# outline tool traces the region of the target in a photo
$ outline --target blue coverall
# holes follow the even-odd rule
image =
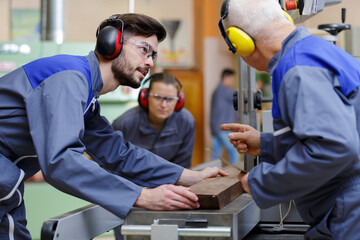
[[[125,141],[119,132],[114,132],[108,121],[100,115],[100,108],[94,96],[98,96],[103,84],[97,58],[92,50],[87,57],[80,56],[60,55],[36,60],[13,71],[0,79],[0,203],[0,239],[26,240],[31,238],[26,226],[25,209],[23,200],[24,180],[28,178],[41,169],[46,181],[58,189],[64,192],[102,206],[119,217],[124,218],[133,205],[142,190],[141,186],[150,187],[155,187],[162,184],[174,184],[182,173],[183,168],[132,144]],[[83,154],[85,150],[95,161],[89,161]]]
[[[273,106],[272,110],[274,133],[261,133],[261,163],[250,171],[248,180],[250,191],[255,201],[259,207],[265,208],[294,199],[298,210],[305,222],[311,225],[304,239],[360,239],[360,169],[359,156],[360,146],[359,142],[360,122],[360,95],[358,89],[360,85],[360,63],[349,54],[333,44],[315,36],[311,36],[305,28],[299,27],[283,42],[281,51],[272,58],[269,64],[269,71],[272,76],[273,98]]]

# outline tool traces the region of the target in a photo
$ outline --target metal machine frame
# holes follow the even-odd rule
[[[103,208],[97,205],[90,205],[48,220],[44,222],[41,232],[41,240],[91,239],[116,227],[122,224],[122,234],[128,237],[125,239],[142,239],[171,240],[180,238],[183,239],[213,238],[220,239],[242,239],[258,224],[260,217],[260,210],[248,194],[243,194],[222,209],[218,210],[205,210],[161,211],[151,211],[139,208],[133,208],[125,220],[119,218]]]
[[[239,55],[238,59],[239,75],[239,88],[237,96],[238,108],[239,119],[242,124],[247,124],[257,129],[258,125],[256,115],[256,111],[254,105],[255,90],[254,87],[256,83],[255,69],[246,64],[243,59]],[[245,171],[250,171],[254,166],[258,164],[258,158],[244,153],[244,167]]]
[[[163,220],[166,224],[166,220],[182,219],[189,221],[199,221],[205,222],[202,228],[194,228],[190,226],[182,226],[178,225],[178,236],[171,239],[177,239],[181,236],[181,239],[194,239],[203,238],[210,239],[214,238],[219,239],[242,239],[257,225],[260,219],[260,210],[248,194],[243,194],[237,198],[223,208],[218,210],[200,210],[164,211],[150,211],[143,209],[134,208],[126,218],[122,227],[122,234],[128,237],[125,238],[130,240],[145,239],[159,239],[152,237],[153,226],[160,226],[156,222]],[[170,225],[161,227],[164,231]],[[170,240],[170,237],[165,239]]]
[[[80,240],[82,239],[87,240],[92,239],[122,224],[123,224],[124,220],[117,217],[113,214],[101,207],[100,206],[91,204],[91,205],[86,206],[53,218],[46,220],[43,224],[41,231],[41,240],[63,240],[76,239]]]
[[[151,211],[144,209],[134,207],[125,219],[120,219],[105,209],[97,205],[89,205],[50,219],[44,222],[41,232],[41,240],[91,239],[121,225],[122,234],[128,239],[174,240],[179,238],[184,239],[196,239],[200,238],[207,239],[231,239],[235,240],[244,238],[260,221],[260,210],[248,194],[242,194],[224,208],[219,210],[193,210],[171,211]],[[222,167],[220,160],[216,160],[198,166],[193,170],[199,170],[212,166]]]

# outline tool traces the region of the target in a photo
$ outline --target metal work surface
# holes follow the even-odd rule
[[[133,208],[124,221],[124,225],[122,225],[122,234],[128,239],[150,239],[151,225],[153,225],[155,220],[168,219],[185,219],[191,221],[196,221],[207,220],[207,227],[200,228],[186,227],[185,228],[181,227],[178,229],[178,233],[181,239],[214,239],[233,239],[235,240],[244,238],[257,224],[260,220],[260,210],[248,194],[242,194],[237,198],[220,210],[198,210],[166,211],[153,211],[137,208]],[[226,233],[230,230],[230,234]]]
[[[86,240],[91,239],[104,233],[122,224],[123,220],[117,217],[108,211],[97,205],[89,205],[84,207],[57,217],[55,217],[44,222],[41,232],[41,240],[70,240],[68,239]]]

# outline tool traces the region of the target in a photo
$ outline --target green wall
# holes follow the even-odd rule
[[[34,240],[36,239],[40,239],[41,229],[42,225],[44,221],[50,218],[55,217],[67,212],[90,204],[90,203],[80,199],[71,196],[61,192],[48,184],[44,182],[29,182],[31,181],[25,183],[25,191],[24,198],[28,223],[27,226]]]

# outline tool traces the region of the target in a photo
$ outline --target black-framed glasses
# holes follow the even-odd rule
[[[153,50],[152,46],[146,42],[141,42],[134,40],[127,41],[133,44],[139,48],[143,56],[143,57],[147,59],[147,58],[151,57],[153,62],[155,63],[157,59],[157,52]]]
[[[153,98],[156,101],[160,103],[161,103],[165,100],[168,103],[176,103],[174,102],[178,101],[178,97],[176,96],[164,96],[157,94],[149,93],[149,96]]]

